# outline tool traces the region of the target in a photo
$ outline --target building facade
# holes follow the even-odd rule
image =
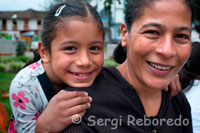
[[[28,42],[26,43],[31,43],[32,40],[34,36],[39,36],[41,29],[42,19],[46,13],[46,12],[37,11],[30,9],[29,10],[23,11],[0,11],[0,28],[1,38],[5,37],[3,36],[9,36],[11,37],[6,39],[10,40],[25,40]]]

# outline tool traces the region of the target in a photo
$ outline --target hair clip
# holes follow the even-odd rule
[[[64,9],[66,5],[62,5],[62,6],[58,8],[55,14],[56,17],[60,15],[60,14],[63,9],[63,7]]]

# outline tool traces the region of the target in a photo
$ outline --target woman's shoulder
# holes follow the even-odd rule
[[[183,112],[183,110],[186,111],[190,112],[191,110],[190,105],[184,93],[182,92],[184,91],[180,91],[178,94],[171,99],[173,103],[175,103]]]
[[[116,67],[103,67],[103,68],[100,74],[99,73],[99,77],[102,77],[100,78],[106,80],[110,82],[114,82],[116,84],[127,84],[127,82],[123,77]]]

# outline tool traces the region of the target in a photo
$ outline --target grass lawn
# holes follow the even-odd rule
[[[0,72],[0,94],[4,92],[7,93],[9,92],[9,87],[12,80],[15,76],[17,74],[13,73],[8,73]],[[4,105],[10,117],[11,114],[11,111],[9,99],[4,99],[0,97],[0,100]]]

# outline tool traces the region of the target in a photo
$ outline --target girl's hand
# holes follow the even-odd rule
[[[75,91],[71,92],[63,90],[62,90],[54,96],[50,101],[45,110],[40,116],[37,121],[36,128],[36,133],[43,132],[41,133],[48,132],[60,132],[72,123],[75,116],[78,116],[83,117],[85,113],[86,109],[90,108],[91,105],[89,104],[92,102],[92,98],[88,96],[89,95],[85,92],[81,92]]]
[[[174,79],[169,85],[169,86],[165,88],[165,91],[168,91],[170,87],[170,98],[171,98],[177,95],[179,92],[180,91],[182,90],[181,87],[179,79],[179,75],[177,73]]]

